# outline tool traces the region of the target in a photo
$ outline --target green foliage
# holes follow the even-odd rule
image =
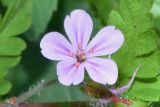
[[[152,23],[153,25],[149,12],[151,8],[152,4],[152,0],[147,0],[147,2],[143,1],[145,0],[135,1],[129,1],[121,0],[119,13],[115,11],[113,11],[110,13],[109,24],[115,25],[122,30],[125,35],[125,40],[126,40],[122,49],[121,50],[121,51],[125,51],[125,53],[127,53],[132,56],[139,56],[150,53],[150,52],[154,51],[157,47],[156,34],[152,29]],[[129,46],[131,50],[127,50]],[[141,11],[142,10],[144,11]]]
[[[7,7],[11,5],[15,2],[19,0],[1,0],[3,4],[3,5],[7,6]]]
[[[153,6],[152,7],[151,12],[155,18],[160,16],[160,11],[159,13],[160,7],[160,0],[154,0]]]
[[[130,95],[130,97],[138,98],[145,101],[158,101],[160,96],[159,93],[160,89],[158,88],[155,89],[157,81],[158,83],[160,82],[158,79],[154,82],[149,84],[153,85],[151,86],[144,82],[150,82],[152,81],[147,81],[147,78],[156,78],[156,75],[160,74],[159,73],[160,69],[159,64],[160,66],[160,54],[157,50],[157,35],[153,29],[153,25],[152,20],[150,15],[150,11],[152,4],[153,0],[121,0],[120,4],[120,8],[118,12],[113,10],[110,14],[109,19],[109,24],[111,24],[117,26],[117,28],[121,29],[124,34],[125,38],[125,41],[123,46],[113,57],[117,62],[119,66],[120,71],[120,75],[122,82],[127,76],[131,76],[135,68],[140,64],[142,65],[142,66],[138,73],[137,77],[142,78],[144,78],[144,81],[140,81],[134,84],[133,87],[127,95]],[[155,95],[154,97],[151,95]],[[144,86],[146,87],[141,87]]]
[[[153,21],[150,12],[152,6],[153,0],[120,0],[120,4],[119,9],[115,10],[112,10],[110,14],[109,13],[109,18],[108,22],[107,24],[106,20],[104,24],[115,25],[118,29],[122,30],[123,33],[125,37],[125,41],[121,49],[111,57],[118,63],[119,69],[119,74],[120,84],[125,84],[125,80],[132,75],[133,71],[135,70],[138,65],[142,65],[142,66],[139,71],[137,77],[141,79],[133,85],[133,89],[130,90],[126,95],[130,98],[137,98],[146,101],[158,101],[160,96],[160,95],[155,93],[159,93],[160,89],[156,88],[160,82],[159,78],[152,82],[151,84],[152,80],[148,78],[152,78],[155,79],[156,77],[160,72],[160,54],[158,50],[158,43],[157,35],[153,28]],[[100,16],[101,20],[105,20],[108,19],[108,16],[105,16],[105,6],[101,5],[102,6],[96,6],[94,10],[96,10],[96,13]],[[101,4],[105,4],[106,0],[101,0]],[[145,79],[142,82],[141,78]],[[154,95],[156,96],[152,96],[152,92]],[[97,4],[94,5],[98,5],[98,2]],[[140,87],[143,86],[144,88]],[[149,79],[150,81],[147,81]],[[148,84],[146,83],[149,82]]]
[[[29,0],[23,1],[25,0],[16,0],[18,1],[14,2],[9,6],[7,11],[1,23],[0,30],[1,39],[3,37],[10,37],[21,34],[22,33],[28,29],[31,23],[30,16],[31,6],[31,2]]]
[[[160,7],[160,0],[154,0],[154,2],[153,6],[151,10],[152,16],[153,14],[155,28],[157,29],[160,34],[160,11],[159,13]]]
[[[4,94],[8,93],[9,89],[10,91],[11,86],[10,82],[6,81],[7,80],[0,79],[0,95],[4,95]]]
[[[27,36],[29,40],[35,40],[33,41],[39,40],[39,38],[46,29],[49,22],[53,14],[53,12],[55,12],[57,10],[58,0],[30,0],[28,1],[32,2],[32,25],[28,32],[26,33],[26,37]],[[7,6],[8,6],[14,2],[17,2],[17,0],[2,0],[3,4]],[[32,35],[32,39],[30,36],[27,35]]]
[[[39,41],[39,36],[41,36],[44,31],[45,31],[48,24],[53,14],[53,12],[57,10],[58,0],[32,0],[33,4],[32,15],[32,26],[28,33],[30,34],[28,35],[32,35],[32,38],[29,37],[31,36],[27,37],[32,40],[36,40],[38,39]]]
[[[31,23],[30,15],[31,9],[31,2],[28,0],[16,0],[16,2],[12,2],[8,7],[7,11],[5,15],[2,19],[0,25],[0,45],[0,79],[1,77],[0,84],[0,96],[6,94],[10,90],[11,86],[11,85],[8,81],[4,80],[4,76],[6,75],[7,69],[12,67],[18,64],[21,58],[20,55],[22,51],[26,48],[26,46],[25,42],[21,39],[15,36],[20,34],[26,31],[29,27]]]
[[[152,101],[154,102],[159,101],[160,95],[159,90],[160,92],[160,86],[159,88],[160,84],[160,75],[159,77],[147,80],[136,81],[132,88],[133,89],[129,91],[127,95],[132,98],[138,98],[145,101]]]
[[[116,9],[118,6],[118,4],[119,0],[99,0],[97,3],[97,0],[88,0],[91,5],[91,9],[92,8],[94,13],[96,14],[94,15],[98,17],[96,18],[100,18],[101,22],[104,23],[108,23],[108,18],[109,14],[112,9]]]

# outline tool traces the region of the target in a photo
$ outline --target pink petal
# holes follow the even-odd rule
[[[68,86],[72,84],[74,85],[78,85],[79,84],[83,81],[84,77],[84,66],[81,64],[79,67],[75,66],[76,62],[76,60],[65,60],[67,61],[62,61],[58,63],[57,68],[57,73],[59,82],[64,85]]]
[[[51,32],[47,34],[46,34],[42,39],[40,43],[40,46],[42,50],[41,51],[43,55],[44,56],[49,59],[54,60],[62,60],[71,59],[74,57],[70,54],[72,53],[73,55],[74,51],[74,50],[70,43],[64,38],[64,36],[57,32]]]
[[[113,26],[109,26],[105,27],[97,33],[97,34],[89,44],[87,48],[88,56],[89,57],[98,56],[109,55],[113,53],[119,49],[122,45],[124,41],[124,37],[121,31],[117,29]]]
[[[65,30],[73,46],[78,48],[78,47],[82,47],[82,49],[85,49],[86,48],[91,34],[93,27],[93,23],[91,18],[85,11],[81,10],[75,10],[71,12],[70,16],[66,16],[64,23]]]
[[[118,77],[118,69],[116,64],[113,60],[109,59],[99,58],[94,57],[96,58],[91,58],[87,60],[84,64],[85,67],[88,73],[91,78],[92,79],[96,82],[103,84],[110,84],[110,85],[115,83]]]

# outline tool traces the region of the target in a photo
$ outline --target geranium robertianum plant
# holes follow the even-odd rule
[[[119,30],[114,27],[116,26],[107,26],[101,29],[91,41],[89,42],[91,34],[93,27],[93,23],[91,17],[83,10],[73,10],[70,15],[66,16],[64,23],[64,27],[66,32],[69,39],[69,41],[61,34],[57,32],[51,32],[46,34],[42,39],[40,45],[43,56],[51,60],[54,60],[59,61],[57,65],[57,73],[59,82],[64,85],[69,86],[73,84],[73,85],[77,85],[83,82],[84,81],[84,77],[85,71],[84,73],[85,69],[89,75],[89,76],[94,82],[105,85],[113,85],[117,81],[118,75],[118,69],[116,64],[110,57],[108,58],[103,58],[100,56],[105,56],[109,55],[109,56],[118,50],[122,45],[124,41],[124,37],[122,32]],[[117,102],[122,102],[125,104],[130,104],[130,102],[124,99],[119,98],[118,95],[119,95],[124,92],[129,88],[133,81],[138,69],[135,72],[128,85],[118,89],[119,90],[113,89],[109,90],[96,87],[95,84],[91,85],[90,83],[86,82],[84,86],[84,92],[94,97],[101,99],[111,100]]]
[[[72,85],[70,84],[76,85],[80,84],[84,79],[84,70],[85,68],[88,73],[90,77],[90,78],[96,82],[103,84],[113,84],[116,82],[118,75],[118,69],[116,64],[112,59],[108,58],[100,58],[99,56],[111,55],[112,54],[120,48],[123,43],[124,39],[124,37],[121,31],[117,29],[113,26],[109,26],[105,27],[97,33],[97,35],[93,38],[89,44],[88,43],[93,27],[93,23],[90,17],[85,11],[81,10],[75,10],[73,11],[72,11],[70,16],[66,16],[64,23],[65,30],[70,40],[71,44],[65,39],[63,35],[57,32],[51,32],[45,35],[42,39],[40,45],[42,54],[47,58],[51,60],[55,60],[60,61],[57,65],[57,73],[59,82],[67,86]]]

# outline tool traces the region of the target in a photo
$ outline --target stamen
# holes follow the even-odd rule
[[[76,62],[75,66],[78,68],[80,66],[80,62]]]
[[[82,49],[82,44],[80,42],[78,45],[79,50],[80,49]]]
[[[94,49],[90,49],[89,52],[92,53],[94,52]]]
[[[79,55],[80,59],[83,61],[85,58],[85,54],[83,53]]]
[[[81,62],[80,63],[84,61],[85,61],[86,57],[84,52],[83,51],[79,51],[77,55],[77,62]]]

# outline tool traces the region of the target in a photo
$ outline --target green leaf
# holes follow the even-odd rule
[[[142,65],[142,66],[139,71],[137,77],[139,77],[138,81],[136,81],[131,90],[126,95],[130,98],[135,98],[140,99],[146,101],[159,101],[159,99],[160,95],[158,94],[160,90],[157,86],[158,86],[160,82],[158,78],[155,82],[154,79],[160,72],[160,52],[155,50],[157,50],[157,35],[152,27],[153,24],[150,15],[150,11],[152,4],[153,0],[121,0],[120,4],[120,8],[119,11],[112,11],[109,17],[109,24],[111,24],[116,26],[124,32],[125,40],[124,44],[122,47],[113,57],[117,62],[119,66],[120,72],[120,77],[121,83],[124,83],[124,81],[127,77],[132,75],[133,71],[135,70],[138,65]]]
[[[8,92],[11,88],[11,86],[10,82],[9,82],[5,80],[0,79],[0,95],[4,95],[8,93]]]
[[[160,0],[154,0],[153,6],[152,7],[151,12],[154,18],[154,23],[155,27],[158,31],[159,33],[160,31],[160,11],[159,13],[160,7]]]
[[[126,55],[124,56],[120,55],[123,54],[119,52],[114,56],[114,60],[116,61],[118,65],[120,70],[119,71],[120,75],[119,73],[119,78],[123,80],[123,79],[131,76],[136,68],[139,66],[137,65],[142,65],[136,77],[143,78],[153,78],[157,76],[160,72],[160,60],[159,62],[160,58],[160,52],[156,51],[157,52],[152,53],[149,55],[138,57],[132,58]]]
[[[158,51],[157,51],[152,54],[147,56],[141,57],[136,58],[131,60],[129,65],[125,66],[126,69],[123,70],[125,70],[124,72],[120,72],[121,74],[120,73],[121,80],[121,84],[125,84],[129,81],[128,80],[125,76],[130,74],[131,76],[130,72],[135,70],[138,65],[139,64],[143,65],[142,66],[138,72],[138,73],[137,77],[141,77],[142,78],[137,78],[131,89],[128,91],[130,92],[125,94],[125,95],[130,98],[135,98],[140,99],[144,101],[159,101],[160,95],[159,93],[160,89],[160,88],[158,88],[160,84],[160,75],[156,80],[156,74],[157,76],[160,69],[160,52]],[[150,78],[147,78],[147,74],[149,74],[153,76],[152,79],[149,75]],[[146,75],[146,77],[143,77],[143,75]],[[120,68],[122,67],[121,65]],[[128,72],[127,70],[128,68]],[[127,79],[127,82],[126,81]]]
[[[15,38],[1,38],[0,41],[0,47],[1,45],[0,50],[0,56],[11,56],[20,55],[22,50],[24,50],[26,48],[26,44],[25,43],[22,39],[14,37]]]
[[[124,78],[132,75],[133,72],[136,67],[140,64],[144,67],[143,68],[139,74],[137,75],[138,77],[147,78],[151,78],[156,76],[159,72],[159,67],[157,67],[153,70],[151,70],[153,65],[149,63],[151,62],[144,62],[143,60],[139,60],[137,59],[146,55],[154,53],[154,51],[158,48],[157,39],[157,35],[154,30],[153,28],[153,24],[150,12],[152,5],[153,0],[120,0],[120,5],[119,9],[116,9],[119,11],[112,10],[109,16],[108,24],[110,25],[114,25],[115,26],[122,31],[125,37],[125,40],[123,45],[120,49],[119,51],[112,55],[112,57],[118,64],[120,71],[120,78]],[[107,9],[105,4],[109,5],[111,5],[113,1],[112,2],[107,0],[102,0],[98,3],[93,4],[94,0],[89,0],[92,4],[90,4],[94,6],[94,10],[104,23],[102,24],[106,25],[107,23],[108,16],[106,10]],[[151,65],[152,66],[146,66],[147,64]],[[113,7],[115,6],[110,6]],[[156,60],[155,63],[157,62]]]
[[[32,15],[32,26],[28,33],[30,34],[28,35],[33,35],[31,36],[33,37],[28,39],[34,40],[38,39],[41,35],[46,29],[49,22],[53,14],[57,9],[58,4],[58,0],[44,0],[46,1],[42,0],[32,0],[33,4]]]
[[[5,68],[1,67],[0,68],[0,79],[3,79],[4,75],[5,77],[7,73]]]
[[[0,17],[0,23],[2,19],[2,18],[1,14]]]
[[[134,2],[130,0],[121,0],[120,8],[120,12],[113,11],[110,13],[109,20],[109,24],[117,26],[117,28],[121,29],[124,34],[125,38],[125,42],[123,48],[120,50],[124,52],[124,51],[132,56],[139,56],[145,54],[147,54],[153,51],[157,48],[156,33],[151,29],[153,24],[149,13],[150,12],[149,10],[151,7],[152,0],[149,0],[146,2],[143,0],[138,1],[134,0]],[[143,11],[142,12],[140,11],[143,7]],[[129,46],[131,50],[128,49]],[[144,2],[146,3],[143,3]],[[138,11],[140,12],[137,12]]]
[[[120,4],[120,8],[119,12],[113,10],[110,14],[109,19],[109,24],[117,26],[117,28],[121,29],[124,34],[125,38],[125,41],[122,47],[113,57],[117,62],[119,66],[122,78],[127,75],[127,76],[131,76],[133,74],[132,73],[138,64],[141,64],[143,67],[141,71],[142,72],[138,74],[138,77],[149,78],[151,78],[157,75],[159,67],[156,66],[154,70],[152,68],[153,65],[154,67],[154,62],[152,66],[150,63],[149,61],[153,59],[144,58],[145,60],[142,60],[140,60],[142,55],[142,59],[143,59],[143,54],[144,55],[153,53],[153,51],[157,49],[157,35],[153,29],[151,29],[152,27],[152,20],[149,13],[151,8],[152,0],[148,0],[147,2],[144,0],[133,0],[135,1],[127,0],[121,0]],[[146,59],[147,60],[150,60],[146,62],[145,61]],[[144,10],[141,12],[142,8]],[[151,66],[146,66],[149,65],[151,65]],[[157,60],[156,57],[155,60]],[[155,63],[157,62],[155,61],[154,61]],[[126,67],[123,66],[125,65]]]
[[[30,27],[31,23],[30,17],[31,15],[31,6],[32,6],[30,1],[28,0],[18,0],[10,6],[9,7],[5,15],[0,24],[0,36],[3,37],[9,37],[13,36],[18,35],[24,32]]]
[[[21,58],[20,56],[10,56],[12,57],[4,56],[0,56],[0,68],[6,68],[15,67],[13,66],[17,65]]]
[[[6,75],[6,71],[10,68],[13,67],[18,64],[21,58],[21,56],[20,56],[22,52],[26,47],[26,46],[25,42],[21,39],[17,37],[14,37],[24,32],[30,27],[31,21],[31,2],[28,0],[15,0],[17,1],[12,1],[12,3],[8,5],[8,9],[5,15],[2,19],[0,25],[0,64],[0,96],[6,94],[10,90],[11,86],[11,85],[8,81],[4,80],[4,76]]]
[[[1,1],[3,5],[8,7],[9,6],[16,1],[14,0],[1,0]]]
[[[97,0],[88,0],[90,4],[92,9],[93,9],[93,12],[95,12],[96,16],[100,16],[98,17],[96,18],[99,18],[100,17],[102,22],[103,23],[108,23],[108,18],[109,14],[112,9],[116,9],[118,6],[118,4],[119,0],[101,0],[97,2]]]
[[[159,101],[160,97],[160,86],[159,88],[160,84],[160,75],[159,77],[151,79],[152,80],[143,80],[135,81],[135,82],[131,89],[127,94],[127,96],[129,96],[131,98],[136,98],[146,101],[151,101],[156,102],[154,101]]]
[[[152,13],[154,18],[160,17],[160,11],[159,13],[160,7],[160,0],[154,0],[153,7],[152,5],[151,13]]]
[[[124,28],[126,27],[126,23],[125,22],[121,16],[117,11],[112,10],[110,13],[109,18],[109,23],[113,24],[112,25],[116,24],[117,27],[123,29],[121,30],[126,30]]]
[[[154,30],[153,27],[153,22],[150,13],[150,8],[151,10],[153,0],[121,0],[120,2],[120,6],[119,11],[112,11],[109,16],[109,21],[108,21],[110,25],[114,25],[122,31],[125,37],[125,41],[123,46],[122,47],[118,52],[114,54],[112,58],[118,63],[120,75],[119,77],[120,79],[120,83],[124,85],[124,81],[126,78],[131,76],[138,65],[142,65],[137,75],[138,78],[141,79],[143,78],[145,82],[146,81],[149,79],[148,83],[148,84],[142,81],[138,81],[140,82],[134,84],[133,87],[134,87],[130,92],[130,97],[128,93],[127,96],[129,96],[129,98],[137,98],[146,101],[158,101],[160,95],[158,94],[155,97],[151,94],[155,95],[157,93],[159,93],[160,89],[150,88],[150,85],[155,88],[157,82],[152,82],[152,79],[148,78],[154,78],[160,73],[160,66],[159,68],[160,62],[160,52],[156,50],[158,46],[157,41],[157,35]]]

